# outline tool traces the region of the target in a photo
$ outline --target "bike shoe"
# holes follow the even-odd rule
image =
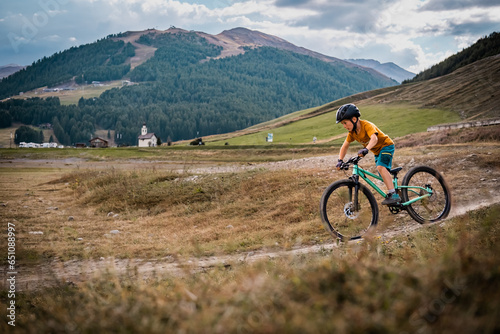
[[[387,194],[385,199],[383,200],[381,204],[384,205],[396,205],[401,203],[401,199],[399,195],[395,193],[390,193],[388,194]]]

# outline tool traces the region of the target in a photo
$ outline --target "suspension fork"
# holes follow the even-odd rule
[[[356,212],[359,211],[359,203],[358,199],[359,185],[359,175],[355,174],[350,177],[350,178],[354,183],[354,194],[352,194],[352,189],[349,190],[350,192],[349,196],[352,201],[354,207],[354,211]]]

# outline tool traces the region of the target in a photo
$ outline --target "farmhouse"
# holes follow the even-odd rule
[[[97,148],[107,148],[108,146],[108,141],[105,140],[101,138],[97,137],[96,137],[89,140],[90,144],[90,147]]]
[[[149,133],[148,134],[147,129],[145,122],[141,130],[141,134],[138,138],[138,147],[155,147],[157,146],[158,138],[154,133]]]

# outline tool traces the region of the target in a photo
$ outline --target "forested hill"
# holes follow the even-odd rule
[[[46,101],[41,99],[17,100],[11,99],[0,104],[0,119],[3,126],[10,120],[33,125],[52,123],[58,141],[66,145],[82,141],[86,142],[97,128],[114,130],[121,135],[118,143],[137,144],[137,137],[142,123],[146,122],[150,132],[154,132],[165,141],[169,138],[175,140],[192,138],[198,135],[207,135],[234,131],[287,114],[294,111],[323,104],[330,101],[359,92],[397,84],[392,80],[357,67],[347,66],[341,63],[330,63],[305,55],[270,47],[246,47],[243,53],[233,57],[218,58],[224,48],[209,42],[198,34],[193,32],[159,33],[155,31],[145,33],[132,43],[119,40],[127,34],[115,35],[91,44],[71,49],[41,60],[0,83],[0,91],[5,96],[10,87],[27,90],[24,85],[30,84],[39,87],[69,81],[80,83],[85,81],[127,78],[138,84],[106,91],[98,98],[80,99],[78,105],[62,106],[56,97]],[[154,56],[131,70],[130,59],[137,49],[137,44],[156,49]],[[79,53],[83,56],[80,62]]]
[[[35,62],[31,65],[3,79],[0,83],[0,99],[45,86],[51,87],[75,81],[78,85],[86,81],[90,82],[94,80],[99,81],[103,81],[120,79],[131,70],[130,64],[124,63],[127,59],[135,55],[135,48],[129,43],[119,40],[116,41],[109,37],[90,44],[86,44],[78,47],[73,47],[65,51],[56,53],[49,57],[45,57]]]
[[[489,36],[481,38],[474,44],[426,70],[419,73],[413,79],[402,82],[404,83],[415,82],[427,80],[448,74],[462,67],[482,59],[499,54],[500,54],[500,33],[496,32],[492,32]]]

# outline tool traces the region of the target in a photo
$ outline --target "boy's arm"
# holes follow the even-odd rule
[[[377,134],[373,134],[370,136],[370,140],[368,144],[365,148],[369,150],[371,150],[378,142],[378,138]]]
[[[348,140],[345,140],[340,150],[339,155],[339,160],[343,160],[347,152],[350,145],[350,142],[346,141]]]
[[[369,150],[371,150],[378,142],[378,137],[376,133],[370,136],[370,140],[368,144],[364,148],[359,151],[358,152],[358,156],[364,157],[364,156],[368,154]]]

